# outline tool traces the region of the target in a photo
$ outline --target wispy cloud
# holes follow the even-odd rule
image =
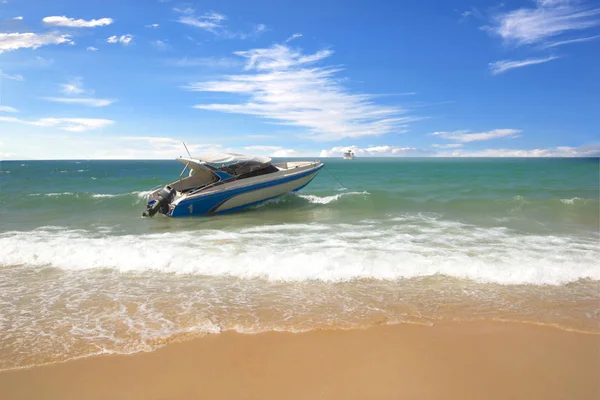
[[[597,26],[600,22],[600,8],[587,7],[585,1],[561,0],[537,0],[535,8],[522,8],[505,12],[501,12],[494,16],[492,25],[483,28],[503,38],[506,43],[519,46],[537,44],[568,32],[585,30]]]
[[[234,32],[228,31],[224,32],[223,36],[229,38],[234,38],[245,39],[254,38],[259,36],[263,33],[267,31],[266,25],[262,24],[256,24],[251,31],[247,32]]]
[[[151,45],[157,49],[163,51],[168,49],[169,47],[165,40],[153,40],[155,41],[151,41]]]
[[[18,81],[24,81],[24,77],[22,75],[18,74],[8,74],[1,70],[0,71],[0,78]]]
[[[202,29],[222,38],[231,39],[237,38],[240,39],[247,39],[259,36],[267,30],[266,24],[255,24],[252,30],[243,32],[233,31],[228,28],[225,22],[227,21],[227,16],[216,12],[208,12],[201,15],[195,15],[196,11],[190,7],[185,8],[173,8],[173,11],[181,14],[177,20],[179,23]]]
[[[435,155],[435,152],[429,149],[422,149],[410,147],[393,146],[389,145],[373,146],[363,148],[353,145],[351,146],[342,146],[334,147],[329,150],[322,150],[320,153],[320,157],[341,157],[345,151],[352,150],[357,156],[376,157],[418,157]]]
[[[49,101],[62,103],[71,104],[83,105],[93,107],[104,107],[113,104],[116,100],[107,99],[87,98],[55,97],[47,97],[42,99]]]
[[[443,148],[441,149],[450,148],[459,148],[465,146],[461,143],[452,143],[448,144],[432,144],[431,147],[436,148]]]
[[[159,26],[159,24],[155,23],[153,24],[149,24],[144,27],[148,28],[158,28]]]
[[[432,135],[446,139],[464,143],[502,138],[514,137],[522,131],[515,129],[495,129],[487,132],[471,133],[466,130],[461,130],[449,132],[433,132]]]
[[[447,151],[443,151],[386,145],[362,148],[358,146],[344,146],[334,147],[329,150],[322,150],[319,157],[342,157],[343,153],[348,150],[352,150],[356,155],[366,157],[408,157],[412,156],[425,157],[433,156],[434,157],[596,157],[600,156],[600,144],[586,145],[588,146],[574,147],[562,146],[550,148],[524,149],[516,149],[494,148],[479,150],[471,150],[460,148],[453,149],[453,147],[436,147],[440,149],[448,148],[453,150]]]
[[[118,36],[114,35],[108,38],[107,42],[112,44],[116,43],[120,43],[124,45],[128,45],[132,42],[133,38],[133,35],[129,34],[125,34],[125,35]]]
[[[292,35],[285,40],[285,43],[287,43],[295,39],[299,38],[303,36],[301,33],[296,33]]]
[[[490,70],[493,75],[497,75],[505,72],[511,69],[526,67],[527,66],[545,63],[560,58],[556,56],[547,56],[549,57],[537,58],[530,58],[522,60],[503,60],[489,63]]]
[[[595,35],[597,36],[586,37],[575,39],[566,40],[549,43],[543,46],[543,48],[551,48],[568,44],[579,43],[591,41],[600,38],[600,35]]]
[[[68,83],[59,85],[61,88],[61,92],[67,95],[78,95],[86,93],[83,84],[83,79],[80,77],[70,79]]]
[[[43,22],[48,25],[65,27],[76,28],[89,28],[105,26],[112,24],[113,20],[110,18],[104,18],[87,20],[81,19],[68,18],[65,16],[51,16],[43,18]]]
[[[214,34],[217,34],[217,30],[224,28],[223,20],[224,22],[226,20],[226,16],[213,12],[206,13],[199,16],[195,16],[195,10],[188,8],[182,10],[175,8],[175,11],[183,14],[178,18],[177,22],[199,28],[203,29]]]
[[[125,136],[121,137],[118,137],[119,140],[128,142],[139,143],[139,145],[135,147],[135,151],[142,150],[145,152],[147,158],[149,153],[152,156],[176,157],[186,153],[182,140],[169,137],[139,136]],[[193,154],[201,151],[204,152],[214,152],[225,151],[220,144],[202,144],[191,142],[186,142],[187,149]]]
[[[230,68],[241,67],[244,63],[240,60],[235,58],[229,57],[184,57],[179,59],[169,60],[167,62],[168,65],[178,67],[196,67],[225,68]]]
[[[460,13],[461,17],[459,21],[459,22],[463,22],[467,19],[473,17],[480,19],[484,19],[484,16],[474,7],[472,7],[468,10],[464,11]]]
[[[25,120],[12,117],[4,117],[0,116],[0,122],[24,124],[29,125],[43,127],[54,127],[63,130],[73,132],[81,132],[99,129],[106,127],[114,123],[114,121],[105,119],[77,118],[43,118],[36,120]]]
[[[419,118],[411,116],[402,116],[406,111],[399,106],[383,106],[375,103],[372,96],[364,94],[352,94],[342,85],[340,79],[335,75],[342,70],[336,67],[318,67],[314,65],[330,56],[333,52],[329,50],[321,50],[312,54],[304,54],[285,45],[275,45],[268,48],[262,48],[234,53],[246,59],[245,74],[223,76],[221,80],[191,83],[186,89],[194,91],[234,93],[250,97],[247,102],[232,104],[198,104],[195,108],[222,112],[253,115],[272,120],[284,125],[307,128],[309,138],[320,140],[335,140],[347,137],[355,137],[405,132],[407,128],[406,124]]]
[[[93,52],[98,51],[98,48],[92,46],[88,46],[86,50],[88,51],[92,51]]]
[[[94,94],[94,90],[89,89],[85,89],[82,77],[71,78],[68,83],[60,84],[60,92],[71,97],[44,97],[43,100],[61,103],[70,104],[81,105],[93,107],[104,107],[110,105],[116,101],[112,99],[102,99],[90,97],[89,96]],[[86,95],[89,97],[77,97],[82,95]]]
[[[0,112],[6,112],[15,113],[19,111],[15,108],[8,106],[0,105]]]
[[[562,146],[551,148],[525,149],[488,149],[472,151],[457,150],[452,152],[445,153],[445,152],[438,153],[438,156],[455,157],[600,157],[600,144],[587,145],[589,146],[574,147]]]
[[[15,20],[23,20],[23,17],[22,16],[18,16],[11,19]]]
[[[55,44],[61,44],[65,43],[70,44],[74,44],[68,35],[61,34],[54,32],[43,34],[30,33],[0,33],[0,54],[4,52],[12,51],[23,48],[36,49],[43,46]]]
[[[298,152],[293,149],[288,149],[281,146],[269,146],[267,145],[263,146],[257,145],[259,146],[247,146],[243,149],[256,154],[266,154],[270,157],[291,157],[298,156]]]

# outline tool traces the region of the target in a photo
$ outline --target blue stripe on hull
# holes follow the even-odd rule
[[[250,186],[230,190],[230,191],[202,196],[196,199],[187,199],[180,202],[172,211],[170,217],[177,217],[195,215],[204,215],[209,214],[219,206],[228,200],[238,195],[278,185],[300,179],[319,171],[324,165],[318,167],[297,175],[272,181],[264,182]],[[232,209],[223,211],[216,213],[223,213],[238,210],[268,200],[264,199],[253,203],[236,207]],[[301,190],[306,184],[298,188],[293,191]]]

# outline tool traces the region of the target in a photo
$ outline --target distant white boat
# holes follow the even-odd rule
[[[348,151],[344,152],[343,157],[344,160],[353,160],[355,157],[355,155],[352,150],[346,150]]]

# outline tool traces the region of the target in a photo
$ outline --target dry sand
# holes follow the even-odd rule
[[[247,335],[230,332],[169,345],[155,352],[132,355],[99,356],[58,364],[0,373],[0,399],[353,399],[578,399],[600,399],[600,336],[563,331],[548,327],[512,323],[486,322],[460,323],[438,323],[432,327],[409,325],[382,326],[363,330],[339,331],[318,331],[298,334],[277,332]]]

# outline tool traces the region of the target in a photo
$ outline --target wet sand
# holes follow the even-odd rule
[[[104,355],[57,364],[0,373],[0,399],[310,399],[587,399],[600,399],[600,335],[568,332],[549,327],[512,323],[490,322],[438,323],[433,327],[413,325],[380,326],[364,330],[334,331],[318,331],[294,334],[273,332],[251,335],[228,332],[168,345],[155,352],[130,355]]]

